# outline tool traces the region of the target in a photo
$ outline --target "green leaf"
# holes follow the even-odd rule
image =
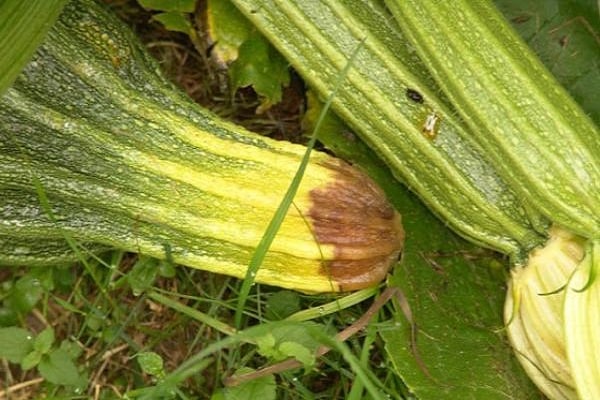
[[[59,348],[67,353],[71,359],[75,359],[79,357],[83,352],[83,350],[80,346],[73,342],[69,340],[63,340],[60,344]]]
[[[52,269],[48,268],[33,268],[20,278],[11,289],[5,301],[6,306],[21,314],[25,314],[33,309],[43,294],[47,292],[53,288]]]
[[[232,90],[251,86],[263,99],[257,111],[258,114],[281,100],[282,92],[282,86],[287,86],[290,79],[287,62],[253,26],[239,10],[228,0],[209,0],[207,10],[208,35],[214,46],[210,52],[221,63],[230,64],[229,73]]]
[[[150,287],[156,279],[159,269],[159,261],[153,258],[144,256],[140,256],[127,277],[129,283],[133,291],[134,295],[138,296]]]
[[[265,334],[257,336],[254,339],[260,354],[276,361],[281,361],[290,358],[294,358],[303,363],[306,368],[314,366],[315,358],[314,354],[321,343],[310,333],[319,326],[312,322],[289,322],[276,325]]]
[[[39,364],[42,358],[43,354],[38,351],[34,350],[33,350],[24,357],[21,361],[21,368],[25,371],[33,368]]]
[[[300,297],[297,292],[287,290],[284,290],[273,293],[267,300],[266,309],[266,318],[270,320],[281,320],[300,310]]]
[[[208,0],[207,5],[207,32],[210,39],[214,46],[210,53],[223,63],[230,63],[238,57],[238,50],[241,44],[249,37],[251,32],[254,30],[253,26],[235,6],[228,0]]]
[[[34,52],[56,20],[67,0],[31,0],[27,1],[17,0],[2,0],[0,6],[0,95],[10,86],[21,70],[29,60]]]
[[[140,366],[144,372],[153,376],[159,377],[159,378],[165,375],[164,369],[164,365],[163,360],[160,355],[154,352],[142,352],[137,354],[137,361]]]
[[[239,48],[238,58],[230,65],[229,73],[233,90],[249,86],[252,86],[257,93],[264,98],[258,112],[267,109],[272,105],[277,103],[281,100],[282,94],[282,86],[288,86],[290,78],[287,62],[269,43],[262,35],[254,32]]]
[[[490,399],[527,399],[540,397],[538,392],[523,372],[506,340],[503,329],[502,310],[505,293],[505,278],[499,261],[491,254],[466,243],[451,232],[438,220],[413,196],[391,176],[390,172],[367,146],[340,124],[338,129],[323,130],[318,138],[339,156],[359,165],[383,188],[394,205],[401,213],[407,237],[401,263],[396,268],[390,283],[401,288],[406,297],[416,325],[411,325],[399,307],[391,324],[381,329],[389,357],[396,370],[411,391],[421,400],[433,399],[438,400],[463,398]],[[412,347],[411,331],[413,326],[419,327],[416,333],[416,352]]]
[[[546,66],[597,124],[600,124],[600,21],[598,1],[593,0],[496,0],[495,3],[524,39],[537,54]]]
[[[336,150],[340,145],[342,148],[337,150],[342,157],[346,156],[351,157],[361,156],[365,154],[369,154],[368,148],[364,146],[361,150],[352,148],[356,142],[354,134],[352,134],[350,128],[334,113],[328,113],[323,119],[321,126],[319,137],[322,142],[337,154]],[[302,120],[302,128],[304,132],[312,132],[324,106],[319,100],[318,96],[313,90],[309,89],[306,93],[307,109]]]
[[[166,259],[159,261],[159,270],[158,272],[161,277],[172,278],[176,275],[175,267],[174,262],[172,256],[172,251],[171,247],[167,242],[163,246],[165,251],[165,255]]]
[[[220,389],[211,398],[211,400],[254,400],[258,399],[263,400],[276,400],[276,386],[275,377],[271,375],[258,378],[244,383],[238,386]],[[253,370],[249,368],[243,368],[235,372],[240,373],[247,373]]]
[[[57,349],[44,356],[43,356],[38,366],[38,370],[43,377],[48,381],[55,384],[73,386],[77,386],[81,384],[81,377],[76,366],[66,351],[61,349]]]
[[[163,261],[162,260],[159,264],[159,276],[167,278],[171,278],[175,277],[176,273],[176,271],[175,266],[171,263]]]
[[[394,327],[382,332],[388,352],[397,370],[410,389],[421,399],[483,398],[488,399],[533,399],[537,392],[522,372],[505,337],[503,329],[502,310],[506,290],[503,266],[488,254],[464,242],[446,230],[437,220],[404,213],[405,230],[411,233],[411,241],[407,243],[401,264],[396,270],[391,283],[400,287],[407,298],[406,306],[410,307],[414,320],[410,321],[402,313],[397,314]],[[414,338],[410,335],[414,327],[418,329]]]
[[[278,351],[280,354],[286,356],[281,358],[282,360],[289,357],[293,357],[298,361],[303,364],[304,368],[308,370],[309,369],[314,366],[316,360],[315,353],[316,349],[307,347],[303,344],[297,342],[291,341],[282,341],[278,347]]]
[[[46,354],[50,349],[55,339],[54,331],[50,326],[37,335],[34,341],[34,345],[33,346],[35,351],[39,352],[41,354]]]
[[[191,13],[195,11],[196,0],[138,0],[138,3],[143,7],[147,9],[160,11],[171,12],[171,11],[180,12]]]
[[[166,12],[154,15],[152,19],[157,21],[164,25],[165,28],[171,31],[181,32],[188,34],[192,28],[188,15],[180,12],[173,11],[171,12]]]
[[[57,266],[52,268],[53,274],[52,274],[55,287],[61,292],[65,292],[69,293],[72,289],[75,284],[75,282],[77,275],[73,273],[72,268],[72,262],[69,266]]]
[[[0,327],[6,327],[14,325],[20,322],[17,313],[12,307],[0,306]]]
[[[28,331],[24,329],[16,327],[8,327],[4,328],[0,328],[0,357],[14,363],[20,363],[25,357],[29,353],[33,350],[33,335]]]

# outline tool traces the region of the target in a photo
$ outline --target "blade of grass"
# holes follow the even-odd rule
[[[234,328],[191,307],[182,304],[155,291],[149,291],[147,294],[148,298],[160,303],[193,319],[201,322],[227,335],[231,335],[235,333],[235,329]]]
[[[236,330],[241,328],[243,309],[252,286],[256,275],[265,257],[267,252],[277,233],[293,201],[305,171],[308,164],[309,158],[318,136],[318,132],[323,121],[331,105],[333,99],[346,76],[358,52],[364,43],[363,38],[353,50],[345,66],[340,73],[332,91],[324,105],[308,143],[307,148],[296,173],[282,200],[268,226],[251,258],[240,292],[234,319]]]
[[[373,296],[378,293],[379,287],[374,287],[363,289],[352,293],[341,298],[336,299],[333,301],[322,305],[301,310],[285,318],[288,321],[306,321],[332,314],[355,305]]]
[[[356,376],[357,382],[360,382],[373,399],[383,400],[388,397],[384,394],[385,387],[373,373],[372,371],[364,367],[359,359],[353,354],[351,349],[344,343],[329,337],[322,333],[322,340],[328,342],[328,346],[336,350],[341,353],[343,357],[350,366]]]
[[[17,0],[2,0],[0,4],[0,95],[9,87],[29,60],[43,39],[58,17],[63,7],[69,0],[31,0],[27,1]]]
[[[360,361],[365,369],[369,369],[369,359],[371,354],[371,350],[376,342],[377,330],[373,324],[377,323],[378,319],[378,314],[374,314],[373,318],[365,328],[366,334],[362,346],[360,357]],[[359,400],[364,398],[364,385],[362,380],[356,380],[347,396],[347,400]]]

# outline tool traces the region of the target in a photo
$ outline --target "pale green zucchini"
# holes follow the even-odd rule
[[[490,1],[478,0],[440,1],[432,0],[386,0],[397,21],[445,93],[474,133],[469,139],[481,145],[501,174],[522,199],[534,205],[551,220],[585,237],[594,237],[600,235],[600,131],[537,58],[511,27]]]
[[[236,5],[280,51],[311,86],[325,98],[332,90],[335,80],[357,46],[361,46],[343,84],[333,100],[333,108],[391,168],[395,175],[420,197],[436,214],[458,233],[477,243],[513,256],[516,262],[529,249],[541,243],[542,235],[535,232],[546,228],[536,211],[527,209],[501,179],[478,147],[465,138],[473,133],[464,129],[446,100],[440,99],[422,65],[408,47],[404,45],[391,16],[376,3],[345,0],[318,1],[232,0]],[[422,98],[422,102],[406,96],[415,90]]]
[[[109,247],[133,251],[210,271],[241,277],[245,276],[249,260],[290,183],[306,148],[265,138],[224,121],[198,106],[168,82],[129,30],[103,7],[87,0],[70,1],[39,52],[0,101],[0,265],[44,263],[71,259],[75,256],[65,240],[69,238],[93,251]],[[404,240],[400,219],[378,187],[362,172],[326,154],[314,152],[294,202],[255,280],[259,282],[311,292],[351,290],[379,283],[396,260]]]
[[[534,205],[558,226],[551,231],[551,239],[546,246],[532,252],[526,268],[514,268],[507,297],[505,317],[508,334],[517,356],[531,378],[550,399],[595,399],[600,397],[600,367],[598,338],[600,334],[600,280],[600,249],[598,239],[600,232],[600,131],[541,63],[489,1],[386,0],[399,24],[463,119],[477,133],[469,139],[480,145],[493,160],[499,172],[524,201]]]

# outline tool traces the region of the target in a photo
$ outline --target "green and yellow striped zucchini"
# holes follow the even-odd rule
[[[547,218],[585,237],[597,237],[600,233],[600,131],[519,37],[496,9],[491,1],[479,0],[440,1],[434,0],[386,0],[398,23],[462,118],[475,133],[468,138],[483,148],[502,176],[525,202],[535,205]]]
[[[392,18],[378,3],[343,0],[320,1],[232,0],[236,5],[280,51],[311,86],[324,97],[333,90],[334,79],[344,67],[353,51],[360,46],[345,81],[338,90],[332,104],[334,109],[391,168],[395,175],[420,197],[436,214],[458,233],[474,242],[510,255],[519,263],[527,251],[543,242],[544,221],[535,210],[524,204],[504,182],[479,147],[466,138],[471,135],[445,99],[440,99],[436,88],[414,53],[404,42]]]
[[[177,263],[239,277],[245,276],[249,260],[297,170],[306,148],[276,141],[249,132],[202,109],[167,81],[132,33],[105,8],[87,0],[70,1],[53,30],[12,87],[0,99],[0,265],[40,264],[77,258],[65,240],[74,239],[82,253],[115,247],[160,258],[168,257]],[[257,275],[255,281],[310,292],[349,290],[377,284],[396,261],[404,239],[399,217],[378,187],[361,171],[324,153],[313,153],[294,202]]]

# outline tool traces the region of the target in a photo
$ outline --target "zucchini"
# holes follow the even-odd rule
[[[65,240],[76,240],[81,252],[117,248],[169,259],[181,264],[243,278],[255,248],[288,187],[306,150],[303,146],[273,140],[251,133],[200,108],[162,76],[158,67],[129,30],[103,7],[88,0],[71,0],[31,62],[0,101],[0,263],[5,265],[42,263],[72,259],[76,256]],[[255,279],[259,282],[310,292],[353,290],[378,283],[397,259],[404,238],[399,216],[387,201],[382,191],[361,171],[324,153],[313,152],[295,200]]]
[[[546,247],[532,253],[527,268],[514,268],[506,303],[507,332],[518,358],[534,382],[551,399],[595,399],[600,397],[600,368],[598,338],[600,331],[600,282],[598,278],[600,267],[600,131],[517,35],[490,2],[459,0],[451,3],[433,0],[386,0],[399,24],[465,122],[479,132],[471,138],[492,158],[499,172],[524,201],[533,204],[559,227],[554,229]]]
[[[279,50],[311,86],[324,98],[333,90],[333,83],[356,47],[361,45],[344,82],[336,93],[332,107],[390,167],[395,176],[416,193],[431,210],[459,234],[474,242],[510,255],[517,264],[523,260],[529,249],[543,243],[547,224],[538,212],[522,202],[500,177],[481,149],[468,139],[473,133],[465,129],[446,99],[439,97],[437,88],[426,75],[423,66],[403,39],[391,16],[376,2],[345,0],[291,2],[270,0],[232,0],[235,4]]]
[[[576,233],[589,238],[600,236],[600,131],[526,45],[489,0],[463,0],[448,2],[433,0],[386,0],[398,23],[462,118],[477,133],[466,138],[480,145],[493,161],[499,172],[524,201],[535,205],[547,218]]]

